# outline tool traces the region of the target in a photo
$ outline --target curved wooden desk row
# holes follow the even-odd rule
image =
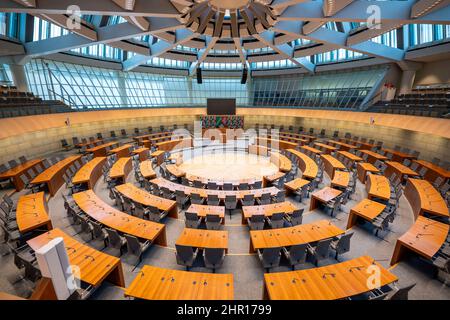
[[[168,188],[172,193],[178,190],[183,191],[186,195],[190,195],[195,192],[205,199],[209,195],[217,195],[220,199],[224,200],[227,195],[234,196],[238,199],[242,199],[245,195],[249,194],[253,194],[255,198],[259,198],[263,193],[270,193],[273,197],[278,193],[279,189],[272,187],[259,189],[247,190],[233,190],[229,191],[221,190],[217,190],[203,189],[186,186],[169,181],[162,178],[157,178],[150,181],[151,183],[160,187],[164,187]]]
[[[378,263],[371,256],[364,256],[358,258],[343,262],[322,267],[295,271],[264,274],[264,299],[279,300],[334,300],[347,298],[366,293],[378,288],[372,288],[369,286],[374,273],[374,267],[380,271],[380,287],[399,281],[397,277]]]
[[[26,195],[20,197],[17,204],[16,214],[16,218],[18,229],[20,233],[24,233],[35,230],[39,228],[46,228],[44,229],[49,230],[53,229],[51,220],[48,214],[48,204],[46,200],[44,191],[32,194]]]
[[[309,143],[309,140],[304,138],[291,136],[280,133],[281,134],[270,134],[270,133],[265,136],[260,136],[263,138],[267,137],[267,138],[276,140],[285,141],[297,144],[298,145],[304,145]]]
[[[332,180],[331,181],[330,186],[333,188],[342,189],[346,189],[349,185],[351,177],[351,176],[350,172],[346,171],[340,171],[336,170],[334,173],[334,176]]]
[[[277,150],[288,149],[294,149],[299,145],[296,143],[286,141],[273,139],[258,137],[256,140],[256,144],[259,145],[267,147],[271,149]]]
[[[307,142],[313,141],[317,138],[315,136],[298,133],[282,131],[280,131],[279,134],[280,136],[293,137],[303,139],[309,141]]]
[[[424,167],[428,169],[426,173],[424,178],[428,181],[432,183],[436,180],[437,177],[441,177],[444,181],[448,179],[450,179],[450,171],[445,169],[430,162],[423,160],[413,160],[413,162],[415,162],[419,164],[417,171],[419,171]]]
[[[367,173],[380,173],[380,170],[376,168],[373,164],[366,162],[358,162],[357,165],[357,169],[358,179],[359,179],[361,183],[365,184],[366,180]]]
[[[88,189],[93,189],[95,185],[98,180],[102,175],[102,169],[106,161],[106,157],[96,157],[81,167],[77,172],[72,179],[72,184],[74,185],[83,184],[87,184]]]
[[[326,154],[330,154],[336,151],[337,149],[334,147],[327,144],[322,143],[318,142],[314,142],[315,147],[320,150],[324,153]]]
[[[290,160],[285,156],[279,153],[280,152],[271,151],[270,156],[270,161],[279,168],[279,170],[283,172],[287,172],[291,171],[292,167],[292,164]]]
[[[315,243],[318,241],[326,239],[334,238],[346,232],[340,229],[327,220],[321,220],[308,224],[304,224],[286,228],[262,230],[254,230],[250,231],[250,253],[254,252],[259,249],[278,247],[288,247],[296,245],[311,243]]]
[[[389,159],[387,157],[370,150],[359,149],[361,150],[358,150],[362,153],[367,155],[367,162],[374,164],[377,160],[380,161],[385,161]]]
[[[347,151],[338,151],[337,153],[344,157],[350,161],[354,163],[355,162],[359,162],[363,160],[361,157],[357,156],[354,154]]]
[[[91,140],[84,142],[79,143],[75,145],[75,147],[80,148],[82,148],[84,146],[93,145],[91,144],[97,145],[101,144],[103,141],[103,139],[93,139],[95,140]]]
[[[261,181],[260,179],[256,179],[252,178],[236,180],[224,180],[210,179],[203,177],[197,176],[190,174],[188,174],[185,176],[188,181],[192,183],[195,181],[200,181],[204,184],[208,184],[206,183],[211,182],[218,184],[216,185],[221,186],[226,183],[230,183],[235,187],[239,186],[239,184],[244,183],[253,184],[256,182]],[[168,167],[168,171],[172,174],[172,173]],[[172,172],[176,173],[179,171],[174,171]]]
[[[186,176],[186,172],[179,167],[178,165],[172,164],[168,164],[167,166],[166,164],[166,169],[168,173],[169,173],[173,176],[177,178],[185,177]]]
[[[335,170],[342,170],[342,171],[346,170],[346,169],[345,165],[334,157],[329,154],[323,154],[322,153],[321,158],[324,164],[324,170],[332,180],[334,178]]]
[[[147,179],[153,179],[157,177],[157,176],[153,168],[153,166],[151,160],[145,160],[140,163],[139,166],[140,171],[143,177]]]
[[[372,200],[375,199],[380,199],[386,201],[390,199],[391,194],[390,185],[390,181],[386,176],[374,174],[369,173],[367,176],[365,187],[368,194],[368,199]]]
[[[126,179],[132,169],[132,162],[131,157],[128,157],[124,158],[120,158],[115,162],[111,168],[109,173],[109,177],[112,179],[118,179],[124,183],[126,182]]]
[[[293,149],[287,149],[286,152],[293,154],[297,159],[299,168],[302,172],[302,176],[308,179],[313,180],[315,179],[318,173],[318,166],[315,161],[303,153],[297,150]]]
[[[156,146],[158,150],[163,151],[169,151],[187,148],[191,148],[193,146],[193,142],[192,138],[188,137],[190,138],[179,139],[162,142],[157,143]]]
[[[54,196],[59,189],[64,183],[63,175],[70,166],[75,162],[81,160],[81,155],[73,155],[75,156],[70,156],[62,160],[45,170],[37,176],[31,181],[31,184],[46,184],[48,189],[51,196]]]
[[[224,249],[226,253],[228,250],[228,231],[218,230],[210,230],[189,228],[185,228],[180,235],[176,242],[176,245],[191,246],[189,247],[197,248],[202,250],[206,248],[211,248]]]
[[[401,179],[402,183],[406,182],[407,177],[417,177],[420,175],[419,174],[408,167],[398,162],[394,161],[387,161],[384,163],[388,166],[387,167],[384,173],[385,177],[389,177],[394,173]]]
[[[316,148],[312,147],[308,145],[304,145],[306,146],[302,146],[299,148],[305,152],[306,151],[307,153],[311,153],[317,156],[322,155],[320,154],[324,153],[323,151]]]
[[[108,149],[111,148],[118,146],[119,146],[120,143],[117,141],[112,141],[114,142],[110,142],[103,144],[99,145],[95,147],[87,149],[86,150],[87,153],[92,153],[94,157],[103,157],[107,156],[108,152]]]
[[[328,144],[336,148],[340,148],[338,149],[342,151],[347,151],[347,152],[352,149],[356,148],[356,146],[352,144],[350,144],[343,142],[330,139],[331,140],[327,140],[327,144]]]
[[[434,187],[431,183],[425,180],[410,178],[407,181],[404,191],[404,193],[412,208],[414,214],[416,218],[420,215],[428,214],[428,215],[444,217],[449,217],[449,211],[446,202],[438,191]]]
[[[286,201],[281,203],[276,203],[264,205],[250,206],[242,206],[242,224],[246,224],[249,218],[254,215],[263,215],[266,217],[271,217],[275,213],[279,213],[281,212],[287,214],[292,214],[297,208],[290,202]]]
[[[131,156],[131,152],[130,151],[133,146],[132,144],[125,144],[121,146],[119,146],[117,147],[108,151],[108,155],[109,153],[110,155],[114,154],[118,157],[117,158],[129,157]]]
[[[145,265],[124,293],[126,297],[132,297],[140,299],[153,300],[232,300],[234,297],[233,274],[219,274],[192,272],[166,269],[162,268]]]
[[[147,240],[166,247],[166,240],[165,225],[145,220],[129,215],[114,208],[107,204],[96,195],[91,189],[87,191],[73,194],[73,199],[83,212],[91,218],[108,227],[116,230],[125,234],[132,235],[140,239]]]
[[[419,216],[413,226],[404,234],[399,238],[397,240],[396,244],[390,264],[393,265],[400,261],[408,251],[416,253],[425,258],[431,260],[436,253],[437,253],[444,243],[449,233],[449,225],[425,217]]]
[[[342,142],[349,143],[347,144],[353,145],[358,149],[362,149],[369,150],[371,149],[376,145],[365,142],[359,141],[358,141],[351,139],[343,138],[339,138],[339,141]]]
[[[104,280],[106,280],[120,287],[125,287],[125,282],[121,262],[119,258],[101,252],[79,242],[69,236],[59,229],[54,229],[30,240],[26,243],[35,251],[45,245],[52,240],[59,237],[63,238],[64,243],[68,256],[70,264],[80,268],[80,280],[95,287],[100,286]]]
[[[20,164],[13,168],[9,169],[6,171],[0,174],[0,180],[3,180],[10,179],[14,186],[16,190],[17,191],[21,191],[25,186],[23,182],[20,178],[21,175],[25,175],[28,179],[31,179],[31,176],[26,172],[30,169],[34,169],[38,164],[42,164],[43,160],[41,159],[32,159],[34,160],[29,160],[23,164]]]
[[[225,224],[225,207],[223,206],[200,205],[197,204],[191,204],[187,210],[185,212],[196,213],[199,218],[206,218],[207,215],[218,215],[221,219],[222,217],[222,224]]]
[[[133,137],[133,140],[137,142],[148,139],[147,140],[155,138],[168,136],[172,135],[172,132],[170,131],[164,131],[166,132],[148,133],[150,134],[141,135]]]
[[[171,200],[159,197],[152,194],[144,190],[137,187],[130,183],[119,185],[114,188],[123,196],[133,201],[134,202],[139,203],[146,207],[151,206],[155,207],[162,211],[167,211],[169,216],[173,218],[178,218],[178,210],[176,201]]]
[[[357,222],[358,218],[361,218],[371,223],[386,209],[386,205],[378,202],[367,199],[364,199],[351,208],[347,224],[347,229],[352,228]]]
[[[136,149],[135,149],[131,152],[133,156],[134,155],[138,155],[139,157],[139,161],[142,162],[149,159],[150,151],[150,149],[145,147],[141,147]]]
[[[399,162],[402,163],[405,159],[409,159],[412,160],[417,158],[417,157],[410,154],[405,153],[400,151],[398,151],[391,149],[381,149],[386,153],[384,154],[390,153],[393,155],[392,160],[393,161]]]
[[[257,145],[250,145],[248,146],[248,150],[249,154],[254,154],[264,156],[268,156],[269,154],[270,149],[266,146],[262,146],[255,144]]]

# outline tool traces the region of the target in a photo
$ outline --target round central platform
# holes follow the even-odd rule
[[[226,181],[235,182],[246,180],[262,180],[263,176],[275,174],[278,170],[277,166],[270,162],[270,158],[258,156],[253,154],[249,154],[242,152],[216,152],[213,154],[205,154],[196,156],[183,162],[179,167],[185,172],[187,176],[193,176],[198,177],[202,180],[217,181]]]

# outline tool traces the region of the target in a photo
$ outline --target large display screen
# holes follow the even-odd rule
[[[207,99],[207,115],[236,115],[236,99],[221,99],[213,98],[211,99]]]

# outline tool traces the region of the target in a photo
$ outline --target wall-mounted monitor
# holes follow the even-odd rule
[[[207,115],[236,115],[236,99],[218,99],[215,98],[211,99],[207,99]]]

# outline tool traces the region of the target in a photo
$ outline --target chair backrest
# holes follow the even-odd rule
[[[220,223],[221,218],[220,217],[219,215],[213,214],[207,214],[206,217],[206,222],[211,223]]]
[[[339,238],[336,248],[336,251],[339,253],[344,253],[349,251],[350,249],[350,240],[353,235],[353,232],[345,234]]]
[[[289,249],[289,253],[291,261],[295,261],[299,262],[300,261],[304,261],[305,258],[307,253],[306,248],[307,248],[307,244],[302,244],[298,245],[294,245]]]
[[[265,217],[264,215],[260,214],[255,214],[251,216],[250,216],[249,220],[253,223],[263,222]]]
[[[315,249],[315,252],[317,256],[327,257],[329,253],[330,247],[332,240],[333,239],[325,239],[318,242]]]
[[[224,183],[223,186],[223,190],[227,190],[228,191],[233,190],[233,184],[231,183]]]
[[[222,263],[223,262],[224,252],[225,249],[221,248],[205,248],[204,250],[205,258],[206,262],[212,265],[217,265]]]
[[[243,199],[245,202],[249,202],[254,201],[254,195],[252,194],[245,194],[243,198]]]
[[[271,248],[266,248],[263,250],[262,257],[264,264],[273,264],[278,262],[279,260],[280,253],[281,249],[280,247],[273,247]]]
[[[195,188],[203,188],[204,186],[204,184],[200,181],[198,180],[194,180],[194,184],[193,182]]]
[[[197,213],[193,212],[190,212],[186,211],[185,214],[186,220],[194,221],[198,221],[199,218]]]
[[[207,196],[207,200],[210,201],[219,201],[219,198],[217,194],[208,194]]]
[[[236,195],[226,195],[225,198],[225,202],[228,203],[235,203],[237,202],[237,198]]]
[[[12,160],[8,161],[8,164],[10,168],[13,168],[17,166],[18,164],[16,160]]]
[[[208,182],[207,184],[207,188],[210,189],[217,189],[218,186],[217,185],[215,182]]]
[[[302,224],[303,215],[304,211],[304,208],[300,209],[295,209],[291,215],[291,222],[293,225],[297,225]]]
[[[271,200],[271,194],[269,193],[263,193],[260,198],[261,202],[261,204],[269,204]]]
[[[91,223],[93,227],[94,238],[99,238],[97,237],[103,236],[103,229],[100,223],[96,222],[97,221],[92,221]]]
[[[271,221],[278,221],[283,220],[284,216],[284,213],[283,212],[279,212],[277,213],[273,213],[271,219]]]
[[[19,159],[20,163],[23,164],[27,162],[27,158],[24,156],[20,156]]]
[[[124,234],[125,240],[126,238],[127,244],[128,252],[135,255],[140,255],[141,253],[141,245],[138,239],[134,236],[126,234]]]
[[[279,190],[276,196],[276,198],[277,202],[281,202],[285,201],[285,191],[283,190]]]
[[[387,298],[390,300],[408,300],[408,296],[409,292],[416,284],[417,283],[414,283],[400,288],[391,296]]]
[[[238,188],[240,189],[238,190],[249,190],[249,184],[247,183],[240,183]]]
[[[176,250],[176,252],[180,259],[184,261],[188,261],[192,259],[193,259],[194,253],[193,247],[181,245],[175,244]]]
[[[0,173],[2,173],[8,170],[6,165],[5,164],[1,164],[0,167]]]
[[[116,248],[120,248],[122,244],[120,235],[118,233],[116,230],[108,228],[105,228],[108,234],[109,243],[112,247]]]
[[[29,181],[28,177],[24,174],[20,175],[20,178],[24,185],[27,185]]]

